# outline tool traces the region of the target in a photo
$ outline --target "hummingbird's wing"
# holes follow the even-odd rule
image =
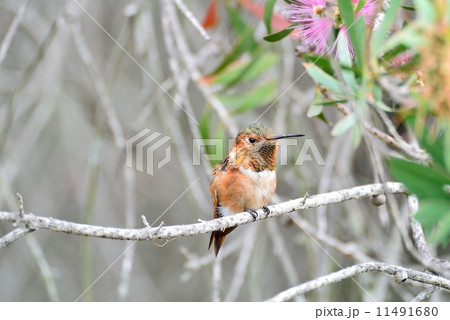
[[[212,172],[212,175],[215,176],[221,172],[225,172],[229,166],[229,161],[230,157],[228,156],[227,156],[218,163],[214,168]]]
[[[229,168],[229,155],[216,165],[212,172],[213,178],[210,185],[210,192],[214,209],[214,219],[216,219],[224,216],[222,210],[225,209],[221,206],[218,194],[218,184],[222,174],[226,172]],[[226,235],[235,229],[234,227],[223,230],[215,231],[212,232],[208,248],[209,249],[214,242],[214,248],[216,257],[225,239]]]

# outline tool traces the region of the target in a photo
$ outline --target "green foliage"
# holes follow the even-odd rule
[[[269,42],[276,42],[281,40],[289,35],[294,29],[298,24],[299,23],[293,23],[287,28],[278,32],[265,36],[263,39]]]
[[[374,32],[372,36],[371,47],[371,51],[373,58],[380,54],[380,50],[381,46],[393,24],[394,24],[397,13],[399,7],[403,0],[392,0],[383,20],[381,21],[379,26]]]
[[[416,216],[417,220],[422,224],[427,235],[431,241],[445,245],[450,241],[450,171],[445,167],[444,160],[443,138],[430,141],[432,135],[428,134],[422,138],[422,144],[433,158],[434,162],[430,166],[426,166],[399,159],[391,159],[389,163],[392,174],[398,180],[405,184],[409,191],[417,195],[420,202],[420,208]]]
[[[356,64],[361,70],[364,62],[365,50],[365,31],[366,27],[365,25],[364,18],[362,15],[355,20],[354,9],[351,1],[343,0],[338,0],[338,6],[340,11],[342,15],[343,20],[347,28],[347,31],[355,52]]]
[[[255,39],[253,26],[243,19],[239,6],[234,6],[228,1],[226,5],[229,20],[235,41],[231,49],[211,74],[204,78],[204,82],[211,87],[215,95],[226,107],[231,114],[241,114],[272,103],[277,97],[277,82],[274,76],[275,69],[279,63],[280,57],[264,42],[259,42]],[[225,138],[225,129],[223,125],[211,126],[211,118],[213,114],[207,105],[200,121],[200,130],[202,138]],[[269,31],[275,1],[268,1],[265,8],[264,20]],[[208,153],[212,153],[211,146],[205,146]],[[215,165],[216,161],[212,161],[210,165]]]
[[[443,1],[413,0],[413,7],[406,6],[402,0],[392,0],[382,19],[374,30],[367,30],[370,24],[365,24],[363,10],[368,1],[362,0],[355,5],[350,0],[337,0],[338,11],[328,10],[321,11],[310,19],[316,18],[321,14],[333,19],[335,43],[328,46],[328,51],[318,56],[313,54],[314,46],[302,54],[307,74],[317,83],[316,97],[307,113],[307,117],[315,117],[324,120],[323,111],[325,107],[345,103],[350,113],[338,121],[331,130],[331,134],[337,136],[352,130],[352,142],[354,147],[359,145],[362,135],[362,124],[371,112],[370,106],[383,112],[412,114],[414,121],[411,127],[415,129],[422,146],[429,152],[434,161],[428,166],[400,159],[390,159],[389,165],[394,177],[405,184],[409,191],[417,195],[422,205],[416,217],[424,226],[429,238],[436,243],[445,244],[450,240],[450,124],[449,115],[445,113],[448,107],[441,102],[446,99],[435,100],[442,105],[435,108],[435,102],[431,100],[436,92],[441,92],[438,81],[435,89],[425,97],[414,91],[414,86],[421,82],[421,77],[417,72],[417,67],[425,59],[434,59],[429,52],[426,57],[420,55],[429,43],[431,35],[439,31],[443,33],[434,43],[446,43],[448,37],[450,4],[445,5]],[[406,111],[386,100],[386,89],[380,85],[380,79],[387,76],[398,76],[402,83],[393,86],[393,91],[411,90],[418,107]],[[294,29],[295,24],[284,30],[266,37],[266,41],[272,42],[279,41]],[[425,116],[434,117],[435,122],[433,135],[421,133],[425,128]],[[415,11],[416,15],[414,18],[399,14],[401,10]],[[268,3],[266,7],[266,27],[269,20],[267,16],[272,9]],[[438,117],[439,110],[444,113],[444,117]],[[393,26],[400,26],[400,30],[393,30]],[[354,52],[349,49],[348,39]],[[439,65],[435,66],[429,62],[435,69],[439,69]],[[345,29],[349,37],[343,36]],[[430,76],[432,80],[436,72]],[[297,20],[303,19],[300,15]],[[400,62],[393,63],[394,59]],[[334,36],[328,35],[330,39]]]
[[[279,58],[276,54],[265,51],[265,47],[260,47],[251,57],[250,61],[235,61],[233,65],[228,68],[222,69],[221,72],[217,73],[213,79],[212,83],[224,85],[229,88],[239,83],[247,82],[256,79],[279,62]]]
[[[264,11],[264,21],[267,31],[270,35],[271,31],[271,23],[273,10],[276,2],[276,0],[267,0]]]
[[[340,82],[334,77],[323,71],[321,68],[314,64],[308,63],[303,64],[306,69],[308,74],[312,78],[320,85],[330,90],[340,97],[343,97],[345,93],[345,90],[341,82]]]
[[[258,107],[262,106],[271,102],[276,99],[276,88],[277,84],[275,80],[273,80],[263,84],[252,90],[247,92],[236,94],[231,94],[220,96],[219,95],[219,99],[226,105],[232,109],[232,113],[236,114],[245,112]]]

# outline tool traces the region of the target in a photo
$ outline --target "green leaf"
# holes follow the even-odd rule
[[[362,70],[365,47],[365,27],[364,14],[355,20],[352,1],[346,0],[338,0],[338,6],[342,16],[344,22],[347,28],[347,32],[354,49],[356,59],[356,63]],[[342,33],[340,37],[345,37]]]
[[[290,34],[299,23],[294,23],[287,27],[287,28],[276,33],[270,34],[262,38],[266,41],[271,42],[276,42],[281,40]]]
[[[402,2],[402,0],[392,0],[389,7],[386,12],[385,16],[380,23],[377,29],[373,33],[371,43],[371,50],[373,56],[378,56],[381,50],[382,43],[391,27],[392,27],[395,21],[397,14],[398,9]]]
[[[200,130],[200,134],[203,139],[207,139],[211,138],[210,124],[211,120],[211,108],[207,107],[206,107],[203,112],[202,116],[200,120],[200,124],[199,128]],[[209,154],[213,152],[212,147],[214,146],[208,145],[204,145],[207,154]]]
[[[425,44],[426,40],[421,33],[420,34],[415,26],[408,26],[397,32],[389,37],[386,41],[382,42],[380,47],[382,48],[378,51],[378,55],[384,55],[385,52],[392,50],[400,46],[404,48],[418,48]]]
[[[446,201],[441,199],[436,200],[427,200],[420,202],[420,207],[418,211],[415,216],[416,220],[420,222],[426,231],[430,231],[444,216],[449,210],[450,206],[450,201]]]
[[[331,132],[332,136],[338,136],[344,133],[354,126],[356,122],[356,117],[354,113],[351,113],[339,121],[333,128]]]
[[[348,28],[349,36],[354,49],[356,60],[356,65],[363,69],[365,50],[366,27],[363,14],[354,22],[353,26]]]
[[[410,11],[415,11],[415,7],[404,5],[400,6],[402,7],[402,9]]]
[[[308,61],[311,62],[317,66],[321,69],[326,73],[330,75],[333,75],[334,73],[329,59],[324,57],[308,56],[304,56],[303,58]]]
[[[337,41],[337,47],[338,59],[341,65],[346,67],[351,68],[352,64],[352,59],[350,53],[348,49],[347,40],[345,36],[341,36]]]
[[[339,99],[335,100],[324,100],[314,101],[314,105],[325,106],[333,106],[340,103],[345,103],[349,100],[345,99]]]
[[[326,124],[328,125],[328,122],[323,112],[321,113],[318,115],[317,114],[317,118],[321,120]]]
[[[444,187],[446,184],[450,184],[450,177],[442,172],[437,172],[430,168],[415,163],[400,159],[394,159],[389,159],[389,165],[394,178],[405,184],[405,185],[409,191],[417,195],[420,200],[427,199],[448,199],[449,195],[445,192]]]
[[[359,0],[355,9],[355,14],[359,12],[364,6],[366,4],[367,0]]]
[[[276,99],[276,90],[277,82],[274,80],[262,85],[251,91],[243,94],[231,95],[225,95],[219,96],[219,99],[226,105],[231,107],[233,113],[242,113],[269,103]]]
[[[231,79],[226,85],[227,88],[229,88],[241,81],[246,75],[260,59],[263,55],[265,51],[264,47],[261,46],[255,50],[252,55],[250,62],[237,74],[235,78]],[[259,65],[261,73],[267,70],[267,66],[260,64]]]
[[[239,37],[236,44],[233,48],[224,59],[220,66],[212,74],[216,74],[221,71],[230,64],[236,60],[245,52],[252,52],[258,45],[257,43],[255,46],[255,41],[253,37],[253,30],[251,27],[247,27],[244,31]]]
[[[372,94],[375,101],[374,102],[377,107],[382,110],[388,112],[392,112],[394,113],[400,111],[397,109],[393,109],[393,108],[386,105],[383,101],[383,92],[381,88],[377,85],[376,84],[372,84]]]
[[[444,149],[445,151],[444,142],[445,136],[440,136],[436,138],[433,138],[431,133],[429,132],[428,128],[425,127],[422,135],[420,141],[420,145],[424,147],[426,151],[430,154],[433,159],[434,163],[444,169],[446,168],[444,156]],[[449,172],[449,170],[446,171]]]
[[[450,210],[448,210],[446,214],[444,216],[438,223],[437,227],[435,231],[432,235],[431,237],[431,241],[435,243],[440,243],[445,246],[446,245],[447,245],[450,240]]]
[[[229,141],[226,139],[225,128],[225,127],[223,123],[219,124],[221,125],[218,125],[215,131],[214,138],[216,139],[220,139],[223,141]],[[212,149],[208,149],[208,153],[211,154],[219,150],[213,150],[213,147],[215,146],[210,145],[206,147],[208,147]],[[211,167],[213,167],[221,160],[213,160],[211,159],[210,161]],[[224,149],[223,151],[225,155],[228,151],[228,146],[226,142],[224,144]]]
[[[226,6],[228,14],[230,21],[231,26],[238,35],[243,33],[248,26],[245,21],[241,18],[242,15],[232,6],[231,6],[228,1]]]
[[[355,91],[357,90],[357,86],[355,74],[351,68],[352,66],[352,59],[347,45],[347,41],[346,37],[341,37],[336,41],[338,41],[337,46],[338,57],[341,67],[342,77],[349,87]]]
[[[317,116],[322,113],[323,109],[323,106],[321,105],[316,104],[312,104],[309,108],[307,112],[307,117],[310,118]]]
[[[243,82],[252,80],[256,78],[265,72],[276,64],[279,60],[279,55],[272,53],[266,53],[262,55],[256,55],[248,62],[243,63],[237,66],[234,64],[232,64],[215,76],[212,83],[217,84],[225,85],[229,87],[238,82]]]
[[[276,1],[277,0],[268,0],[266,3],[264,10],[264,21],[267,31],[268,34],[271,34],[271,23],[273,11]]]
[[[211,137],[210,134],[210,124],[211,112],[211,108],[207,107],[206,107],[203,112],[200,122],[200,126],[199,127],[201,136],[203,139],[207,139]]]
[[[420,22],[425,25],[428,25],[436,21],[436,15],[433,3],[433,1],[425,0],[413,0],[416,10],[415,10],[418,16]]]
[[[379,100],[377,101],[375,101],[376,106],[380,109],[386,112],[397,112],[398,110],[399,109],[394,109],[386,105],[383,101]]]
[[[303,64],[307,72],[317,83],[339,95],[344,95],[345,91],[342,85],[338,80],[326,73],[314,64],[304,62]]]
[[[355,150],[360,144],[362,139],[362,137],[361,128],[359,123],[357,121],[353,127],[352,134],[352,145]]]
[[[446,127],[444,137],[444,151],[443,157],[444,161],[444,167],[446,168],[447,172],[450,172],[450,123],[448,123],[444,126]],[[443,121],[450,121],[445,119],[444,119]]]

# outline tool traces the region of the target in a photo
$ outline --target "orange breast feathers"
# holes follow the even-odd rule
[[[221,206],[224,215],[241,212],[247,209],[256,210],[266,205],[269,201],[276,188],[276,175],[275,170],[271,170],[267,169],[259,172],[254,171],[252,168],[241,167],[230,169],[226,171],[219,171],[214,177],[210,186],[210,191],[214,207]]]

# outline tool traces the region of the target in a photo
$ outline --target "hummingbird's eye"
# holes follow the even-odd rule
[[[251,137],[247,140],[251,143],[255,143],[257,141],[253,138]]]

